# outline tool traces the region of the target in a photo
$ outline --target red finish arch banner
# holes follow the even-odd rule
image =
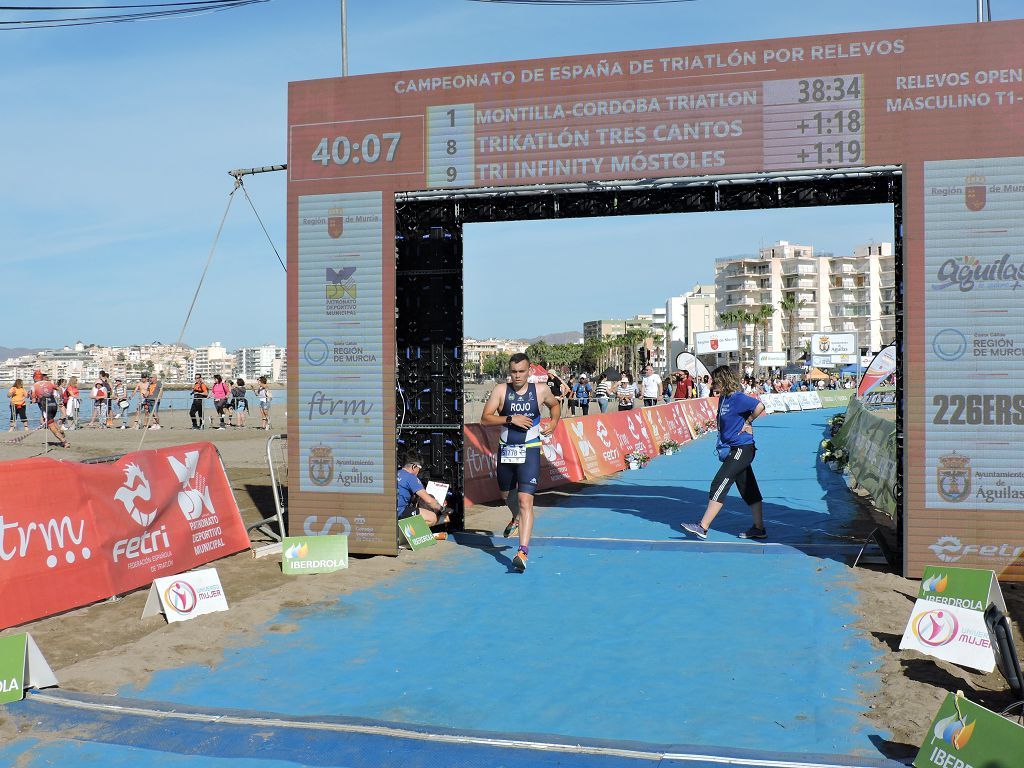
[[[1024,394],[1016,391],[1024,336],[1018,290],[1024,283],[1024,216],[1024,22],[1015,21],[868,32],[511,62],[291,83],[289,91],[288,206],[290,400],[290,516],[294,523],[340,516],[351,522],[353,552],[395,552],[394,381],[394,196],[396,192],[607,180],[624,180],[899,165],[903,168],[904,256],[905,572],[918,574],[926,563],[992,568],[1007,578],[1024,578],[1024,443],[1015,434],[1024,421]]]

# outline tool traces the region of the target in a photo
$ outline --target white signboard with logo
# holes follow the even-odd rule
[[[831,355],[812,355],[811,362],[812,366],[819,368],[832,368],[835,364]]]
[[[848,334],[826,333],[814,333],[811,338],[811,355],[860,355],[855,334]],[[857,358],[853,358],[854,363]]]
[[[1024,423],[1024,397],[1019,384],[1024,373],[1024,215],[1024,157],[925,162],[924,186],[925,202],[925,451],[926,509],[959,509],[1024,510],[1024,441],[1019,439],[1020,424]],[[992,567],[1008,565],[1010,560],[993,556]],[[1024,544],[993,540],[990,544]]]
[[[732,328],[714,331],[694,333],[697,355],[714,354],[737,351],[739,347],[738,340],[738,331]]]
[[[785,352],[761,352],[758,356],[758,365],[762,367],[784,367],[787,363],[787,356]]]
[[[228,610],[228,604],[216,568],[210,568],[178,575],[156,579],[151,586],[142,616],[143,619],[163,613],[169,623],[189,620],[201,615]]]
[[[950,567],[925,567],[917,598],[900,644],[900,649],[914,649],[936,658],[987,672],[994,671],[997,652],[983,616],[989,605],[994,604],[1005,613],[1005,602],[993,571]]]
[[[781,400],[788,411],[797,411],[802,410],[802,404],[799,396],[800,392],[788,392],[779,394],[780,401]]]
[[[302,492],[379,494],[384,492],[383,416],[382,289],[382,200],[380,192],[299,196],[298,229],[298,298],[299,432],[300,488]]]
[[[795,393],[799,401],[802,410],[809,410],[821,408],[822,404],[819,394],[815,391],[800,391],[802,392]]]

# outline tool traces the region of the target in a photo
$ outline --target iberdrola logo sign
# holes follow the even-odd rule
[[[282,543],[282,572],[287,575],[295,575],[315,573],[328,573],[348,568],[348,536],[344,534],[333,535],[294,537],[286,537]]]
[[[969,701],[960,694],[948,694],[937,714],[912,765],[916,768],[999,768],[1020,765],[1019,757],[1024,754],[1024,728],[1019,725]]]

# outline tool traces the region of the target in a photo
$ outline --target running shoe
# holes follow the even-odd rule
[[[448,532],[438,532],[433,534],[433,538],[438,541],[443,541],[447,540],[448,536]]]
[[[528,556],[520,550],[513,559],[512,564],[516,571],[520,573],[525,572],[527,564]]]
[[[506,538],[517,536],[519,531],[519,525],[517,520],[514,517],[505,528],[503,535]]]
[[[767,539],[767,533],[765,528],[755,526],[751,526],[748,530],[737,535],[742,539]]]
[[[699,523],[682,523],[681,526],[684,531],[700,539],[707,539],[707,530],[702,527]]]

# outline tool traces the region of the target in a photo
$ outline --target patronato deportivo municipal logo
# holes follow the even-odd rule
[[[136,523],[145,528],[152,523],[156,515],[156,508],[149,512],[139,509],[138,500],[149,501],[151,497],[150,485],[141,468],[134,463],[130,463],[124,467],[125,479],[124,484],[114,493],[114,498],[122,504],[129,515]]]
[[[336,239],[340,238],[344,230],[344,208],[331,208],[328,212],[327,222],[328,228],[328,233],[331,238]]]
[[[313,484],[321,487],[330,485],[334,477],[334,467],[333,450],[328,446],[319,445],[311,448],[308,457],[308,477]]]
[[[326,271],[325,284],[325,295],[327,300],[337,300],[344,299],[347,294],[353,299],[357,299],[357,286],[352,278],[358,267],[345,267],[338,270],[328,267]]]
[[[830,338],[827,336],[819,336],[818,343],[818,351],[822,353],[828,352],[830,348]]]
[[[958,718],[955,714],[936,722],[933,732],[935,737],[949,744],[958,750],[964,748],[973,735],[976,721],[966,724],[966,718]]]
[[[300,544],[293,544],[286,549],[284,555],[287,560],[292,560],[305,558],[308,554],[308,547],[306,543]]]
[[[946,590],[948,583],[948,577],[944,574],[936,574],[922,582],[922,589],[926,592],[942,593]]]
[[[195,589],[188,582],[179,580],[171,583],[165,591],[164,596],[165,604],[171,607],[180,614],[189,614],[195,609],[198,599]]]
[[[956,638],[959,627],[957,619],[951,611],[943,609],[944,610],[929,610],[915,616],[911,624],[912,630],[916,638],[922,643],[930,647],[940,647],[947,644]]]
[[[981,175],[970,175],[965,178],[964,202],[967,209],[973,212],[981,211],[985,206],[987,196],[986,187],[986,177]]]
[[[943,500],[952,503],[959,503],[964,501],[970,496],[972,474],[970,458],[954,452],[940,457],[936,472],[936,488],[939,495]]]

